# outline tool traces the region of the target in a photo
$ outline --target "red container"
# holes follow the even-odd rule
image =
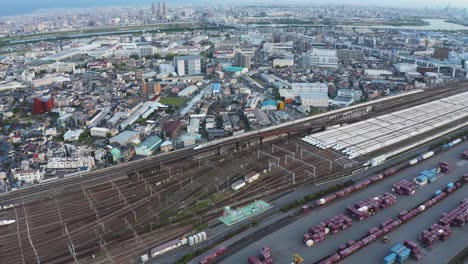
[[[363,245],[364,245],[362,241],[358,241],[351,246],[339,252],[340,257],[343,258],[348,256],[359,250],[359,249],[363,247]]]
[[[331,256],[330,256],[323,260],[317,263],[322,264],[332,264],[336,263],[340,260],[340,256],[339,254],[335,254]]]

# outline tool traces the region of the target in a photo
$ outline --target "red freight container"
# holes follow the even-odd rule
[[[316,205],[319,206],[330,202],[336,199],[338,197],[334,194],[331,194],[331,195],[321,198],[316,201]]]
[[[380,227],[382,228],[390,224],[395,220],[393,219],[389,219],[385,220],[385,221],[381,223]]]
[[[363,247],[363,243],[362,241],[358,241],[351,246],[339,252],[340,257],[342,257],[343,258],[348,256],[359,250],[359,249]]]
[[[340,256],[341,255],[335,254],[331,256],[330,256],[323,260],[317,263],[322,264],[332,264],[336,263],[340,260]]]
[[[385,171],[383,175],[384,177],[388,177],[393,175],[399,170],[396,168],[392,168],[390,169]]]
[[[222,255],[226,252],[226,248],[224,247],[220,247],[220,248],[213,252],[205,256],[201,259],[200,264],[206,264],[214,262],[216,258],[217,258]]]
[[[373,234],[378,238],[382,237],[384,234],[384,232],[380,229]]]
[[[376,175],[370,178],[370,180],[372,183],[380,180],[383,179],[384,175],[383,177],[383,174],[380,174]]]
[[[358,183],[354,185],[354,190],[358,190],[363,188],[367,186],[371,183],[371,180],[367,179],[369,180],[366,180],[362,182]]]
[[[363,238],[361,241],[362,242],[364,246],[369,244],[375,241],[377,238],[374,234],[370,234],[372,235],[369,235]]]
[[[373,227],[368,230],[368,235],[372,234],[378,231],[380,229],[377,227]]]
[[[252,257],[248,257],[248,264],[262,264],[262,262],[255,256],[250,256]]]
[[[412,195],[416,192],[416,188],[415,184],[406,180],[403,180],[397,183],[392,186],[392,191],[398,194],[407,195]]]
[[[383,230],[384,234],[386,234],[392,231],[398,227],[401,223],[401,220],[397,219],[396,218],[393,222],[386,226],[382,228],[382,232]]]

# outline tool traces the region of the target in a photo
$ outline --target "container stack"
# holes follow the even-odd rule
[[[446,174],[450,173],[452,170],[451,166],[446,162],[440,162],[439,165],[440,171]]]
[[[423,170],[418,177],[414,178],[413,181],[415,183],[421,186],[423,186],[428,183],[432,183],[437,180],[437,173],[440,171],[436,168],[432,168],[434,169],[427,170]]]
[[[468,222],[468,198],[465,198],[460,204],[458,207],[451,211],[447,213],[442,214],[442,216],[439,221],[439,224],[447,226],[447,225],[456,226],[462,226]]]
[[[384,258],[384,262],[385,264],[402,263],[404,262],[410,257],[411,251],[410,249],[400,244],[398,244],[392,248],[391,249],[391,254]]]
[[[380,210],[388,207],[396,202],[396,196],[389,193],[385,193],[385,194],[380,196],[366,199],[359,202],[351,206],[346,207],[346,213],[352,217],[360,221],[369,217],[374,214]]]
[[[461,156],[462,156],[463,159],[467,159],[468,161],[468,150],[467,150],[463,152]]]
[[[422,254],[421,247],[420,249],[419,245],[412,241],[406,240],[405,239],[404,244],[405,246],[411,250],[411,252],[410,256],[414,259],[418,261],[422,259],[423,255]]]
[[[313,245],[318,243],[324,239],[327,234],[331,233],[335,234],[344,229],[349,228],[352,224],[352,219],[344,215],[338,215],[316,225],[311,226],[308,231],[308,233],[304,234],[303,238],[303,242],[309,247]]]
[[[273,264],[273,259],[271,255],[271,251],[269,247],[268,246],[264,246],[260,252],[258,257],[256,256],[252,256],[248,258],[248,264]]]
[[[415,194],[416,190],[416,185],[406,180],[403,180],[397,183],[392,186],[392,191],[398,194],[403,195],[411,195]]]
[[[451,230],[450,226],[445,226],[438,224],[433,224],[428,230],[424,230],[418,239],[418,240],[426,246],[430,246],[434,244],[436,240],[439,240],[444,241],[450,238],[451,234]]]

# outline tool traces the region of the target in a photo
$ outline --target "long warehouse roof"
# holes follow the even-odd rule
[[[324,149],[331,148],[345,152],[351,159],[374,151],[418,135],[468,116],[468,92],[460,94],[431,102],[396,112],[337,128],[332,129],[305,137],[303,140],[308,143]]]

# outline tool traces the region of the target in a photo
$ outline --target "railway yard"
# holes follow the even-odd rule
[[[336,125],[343,110],[298,123],[248,134],[241,138],[222,139],[194,149],[185,149],[164,155],[82,175],[0,196],[1,205],[0,220],[15,220],[13,224],[1,226],[0,253],[3,263],[91,263],[137,263],[148,250],[166,242],[195,234],[218,222],[225,206],[236,208],[260,199],[267,201],[286,194],[301,186],[318,184],[360,172],[367,161],[375,157],[375,152],[395,153],[406,146],[430,137],[438,137],[441,132],[448,133],[449,128],[465,127],[467,121],[466,94],[455,95],[467,90],[466,82],[390,100],[372,106],[375,113],[364,116],[380,120],[375,115],[387,114],[401,107],[414,106],[438,99],[443,99],[430,105],[431,110],[407,109],[420,115],[406,115],[413,129],[419,126],[419,133],[402,130],[393,132],[406,135],[399,140],[379,147],[361,145],[363,141],[378,142],[379,133],[347,144],[359,151],[359,155],[345,153],[338,148],[316,146],[294,135],[278,136],[285,133],[298,133],[308,127],[298,135],[310,135],[310,130],[322,129],[324,125]],[[467,165],[460,161],[460,155],[468,146],[465,141],[448,150],[361,191],[352,193],[348,197],[315,209],[311,213],[224,259],[222,263],[244,263],[248,256],[256,255],[263,245],[269,245],[274,259],[279,263],[289,263],[296,252],[311,263],[333,253],[340,243],[361,238],[369,228],[397,215],[400,211],[411,208],[430,198],[436,190],[461,177],[467,170]],[[344,212],[346,206],[366,198],[390,192],[393,184],[401,180],[414,178],[421,170],[436,166],[440,159],[453,164],[453,172],[442,176],[434,183],[418,189],[414,196],[397,195],[397,203],[361,222],[353,221],[353,226],[309,248],[302,241],[302,236],[311,225]],[[391,243],[383,244],[378,241],[343,261],[347,263],[354,263],[368,256],[364,252],[371,248],[375,250],[375,264],[383,258],[392,244],[401,243],[408,238],[414,241],[422,231],[437,221],[441,213],[453,209],[466,193],[466,187],[459,191],[390,234]],[[468,236],[461,236],[461,239],[450,239],[445,242],[436,243],[432,251],[425,250],[427,261],[445,260],[451,257],[444,248],[460,248]],[[259,178],[236,190],[231,189],[233,183],[243,181],[245,175],[252,171],[259,172]],[[253,141],[275,135],[271,141],[250,145]],[[454,227],[454,238],[468,230]],[[288,241],[287,245],[275,243],[273,241]],[[440,118],[440,125],[431,124]],[[442,120],[449,113],[451,118]],[[402,232],[408,228],[411,232]],[[384,131],[388,126],[381,126]],[[171,263],[162,261],[155,263]]]

